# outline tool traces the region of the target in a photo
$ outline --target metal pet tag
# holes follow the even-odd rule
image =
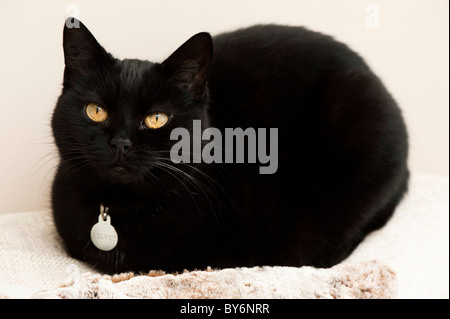
[[[101,212],[98,218],[98,222],[91,229],[90,236],[93,243],[97,248],[103,251],[109,251],[115,248],[118,242],[118,237],[117,233],[115,229],[111,224],[111,219],[109,215],[105,214],[101,210]]]

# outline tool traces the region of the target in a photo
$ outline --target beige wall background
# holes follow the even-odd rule
[[[164,0],[90,1],[80,0],[66,1],[56,0],[32,1],[0,0],[0,213],[48,209],[51,184],[57,161],[49,124],[54,105],[60,92],[63,72],[62,29],[66,17],[73,14],[82,20],[105,48],[119,58],[136,58],[161,61],[193,34],[205,30],[213,34],[257,23],[275,23],[304,26],[329,34],[348,44],[362,55],[383,80],[403,109],[409,129],[411,140],[410,166],[412,171],[449,175],[449,0],[340,0],[245,0],[214,1],[210,0]]]

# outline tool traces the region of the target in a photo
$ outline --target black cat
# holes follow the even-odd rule
[[[60,162],[52,190],[52,206],[57,229],[70,255],[88,262],[105,272],[199,269],[263,265],[276,265],[329,267],[345,259],[368,233],[384,225],[390,217],[407,189],[409,175],[407,165],[408,144],[406,128],[399,108],[380,80],[357,54],[331,37],[302,28],[273,25],[259,25],[212,37],[205,32],[192,37],[162,63],[134,60],[118,60],[104,50],[83,24],[79,22],[79,28],[64,27],[65,66],[63,89],[52,118],[54,138],[60,154]],[[261,128],[266,128],[266,151],[276,163],[253,162],[235,163],[206,163],[193,146],[173,152],[172,148],[180,141],[170,137],[175,128],[185,128],[194,140],[194,120],[201,120],[201,129],[216,128],[225,136],[226,128],[254,128],[259,141]],[[93,245],[94,236],[116,236],[112,234],[91,234],[91,227],[103,220],[110,221],[117,234],[117,245],[102,250]],[[190,162],[175,162],[170,155],[189,155]],[[246,159],[250,158],[253,140],[246,135]],[[273,164],[271,172],[262,175],[261,168]],[[277,128],[277,136],[269,136],[269,128]],[[218,147],[210,154],[216,156],[222,149]]]

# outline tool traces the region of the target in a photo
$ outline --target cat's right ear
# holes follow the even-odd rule
[[[207,81],[211,64],[213,49],[211,35],[205,32],[201,32],[193,36],[182,45],[170,56],[162,63],[164,69],[166,73],[178,87],[191,93],[194,98],[202,98],[207,91],[206,86]]]
[[[65,63],[66,69],[65,74],[68,78],[78,73],[91,69],[103,61],[107,57],[107,53],[81,21],[80,21],[70,16],[65,22],[63,34],[63,44]]]

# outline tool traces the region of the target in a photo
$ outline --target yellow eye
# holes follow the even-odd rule
[[[100,106],[94,103],[89,103],[86,107],[86,113],[90,119],[96,122],[103,122],[108,118],[108,114],[106,110]]]
[[[161,112],[156,112],[149,115],[145,118],[145,123],[148,128],[152,129],[156,129],[160,128],[165,125],[168,121],[170,117],[166,114]]]

